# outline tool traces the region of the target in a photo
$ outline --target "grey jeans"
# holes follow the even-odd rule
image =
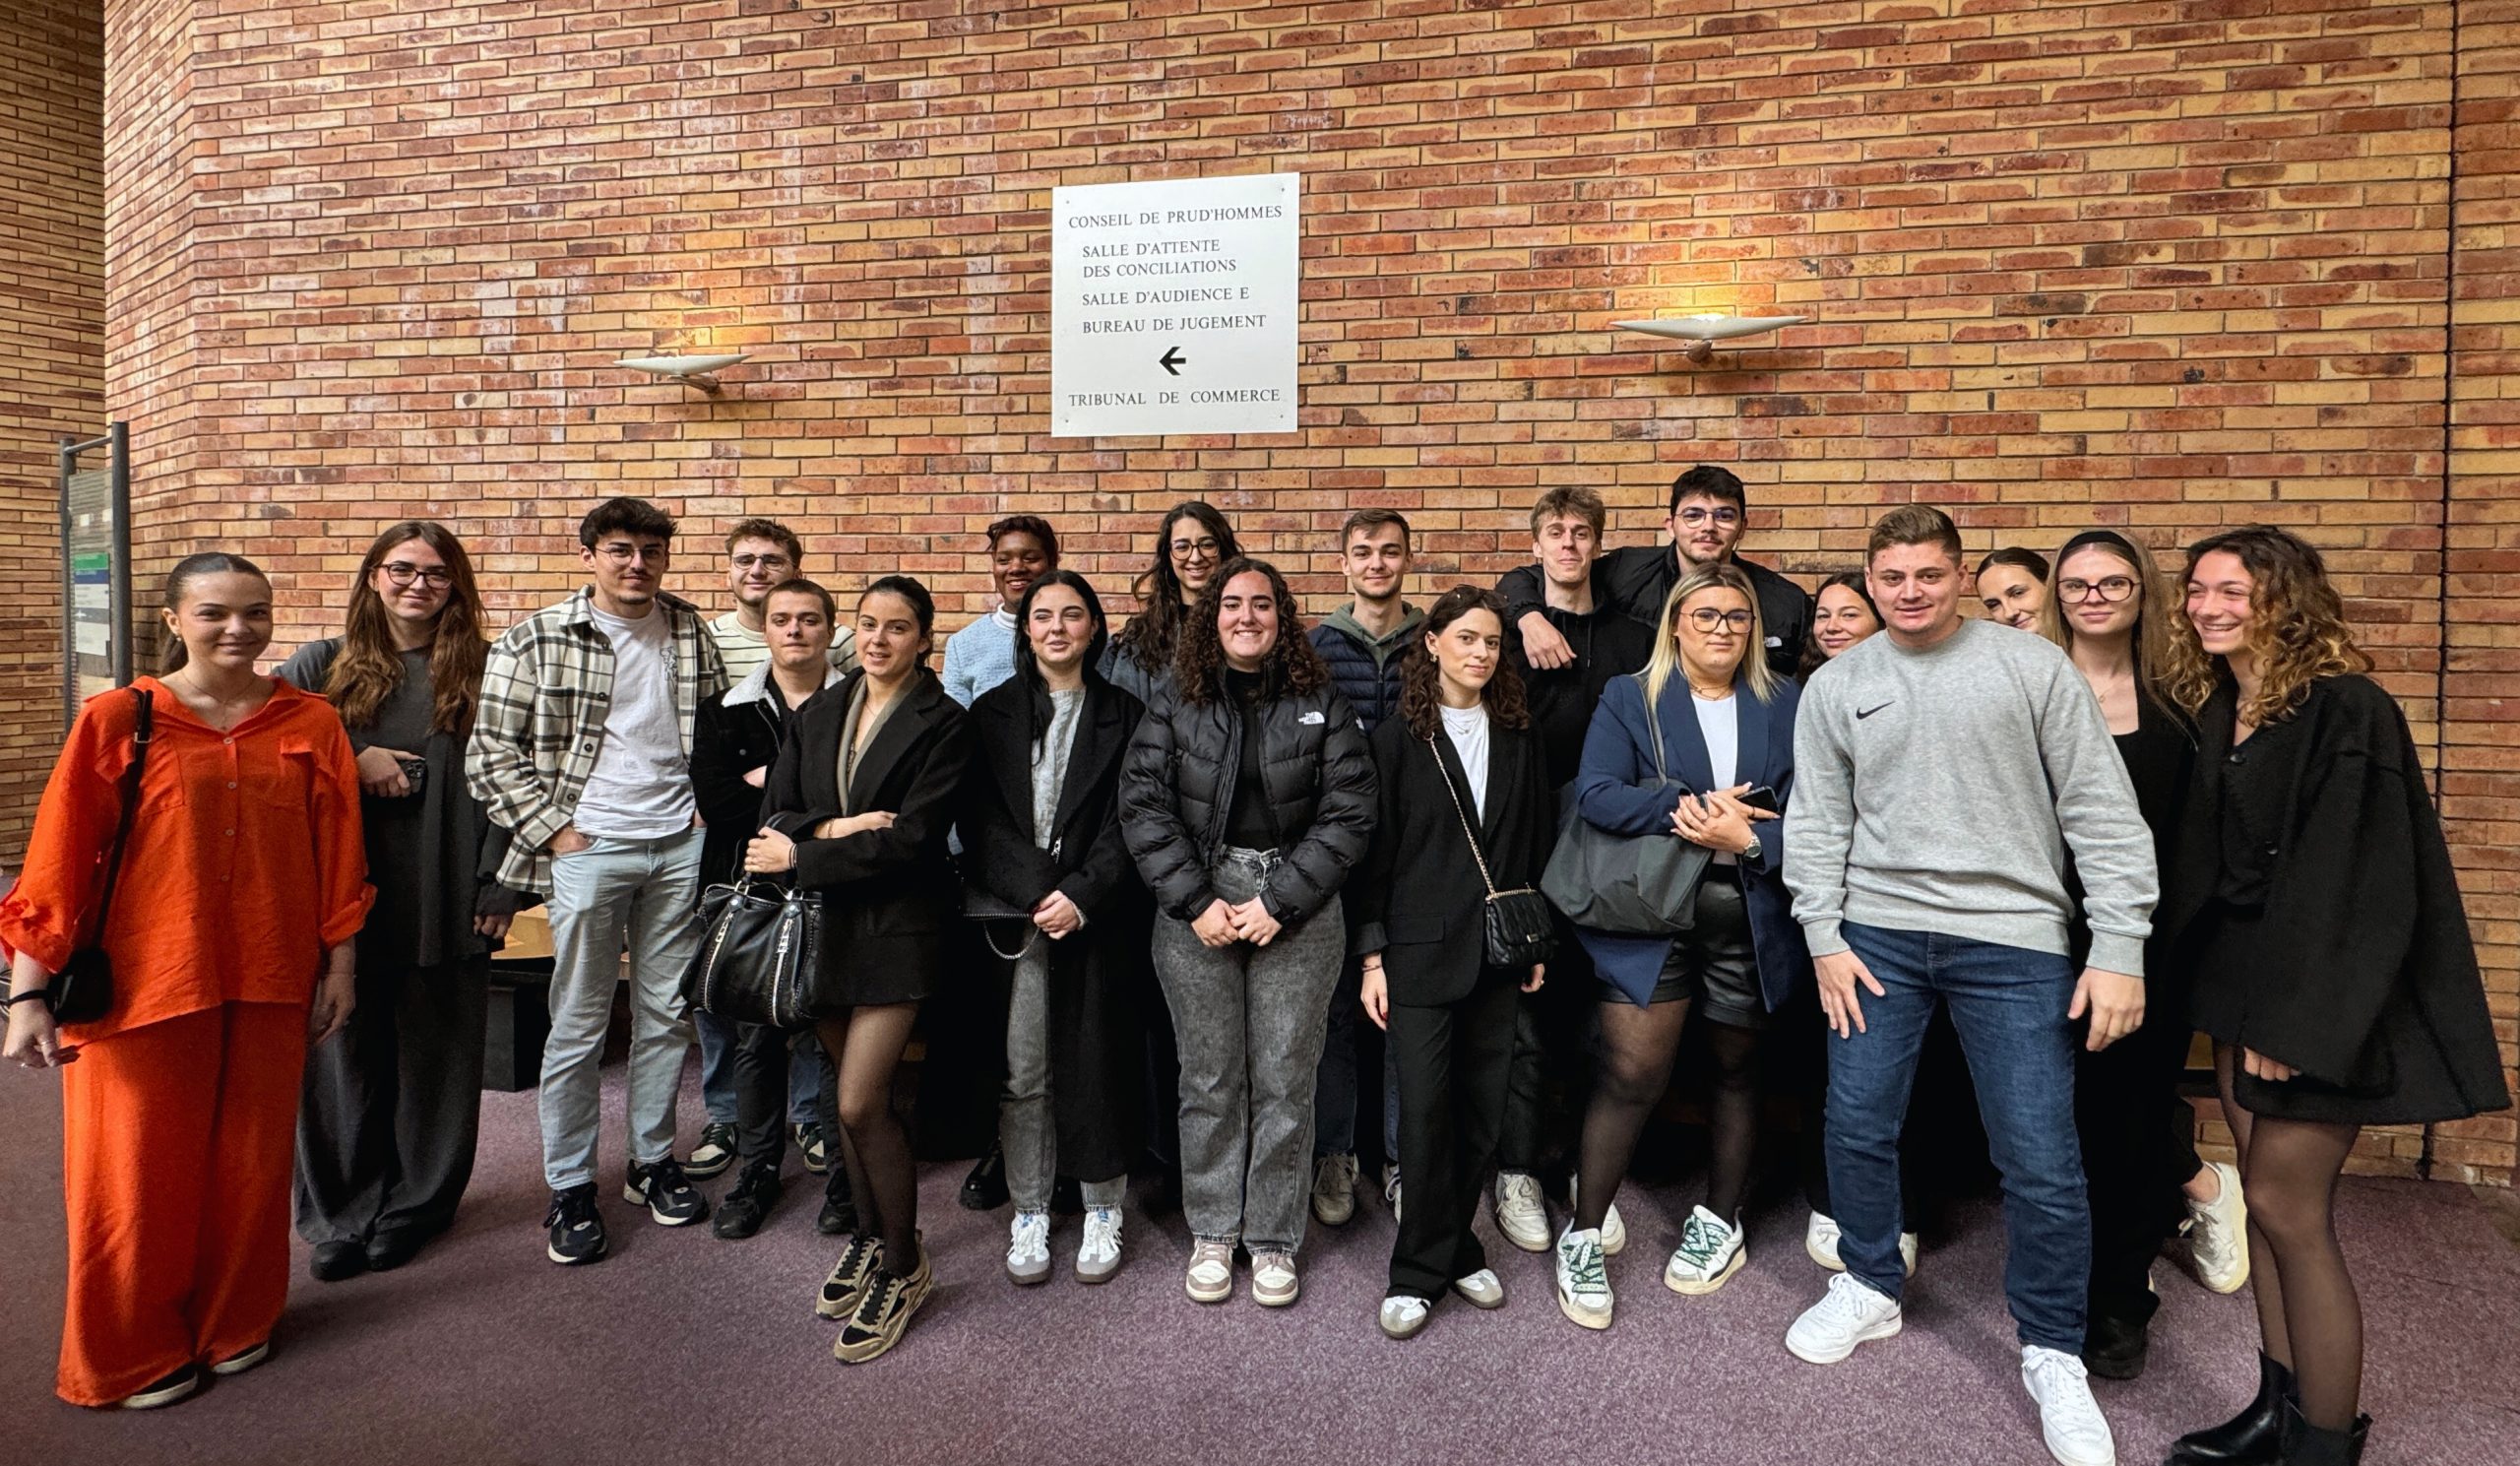
[[[1159,915],[1153,938],[1153,961],[1176,1029],[1180,1053],[1180,1139],[1183,1210],[1196,1239],[1245,1243],[1253,1250],[1295,1251],[1302,1242],[1308,1207],[1315,1076],[1325,1037],[1327,1008],[1340,974],[1347,929],[1337,897],[1307,918],[1286,927],[1265,947],[1239,942],[1216,949],[1203,946],[1187,922]],[[1278,854],[1229,848],[1221,852],[1210,881],[1220,899],[1238,904],[1258,893]]]
[[[1050,940],[1037,931],[1030,933],[1030,946],[1015,965],[1005,1044],[1008,1073],[1000,1104],[1000,1139],[1010,1196],[1018,1212],[1041,1213],[1049,1209],[1057,1168],[1056,1135],[1047,1029],[1047,997]],[[1088,1209],[1118,1209],[1126,1199],[1126,1172],[1110,1179],[1080,1179],[1083,1205]]]
[[[694,1039],[679,989],[700,938],[697,910],[703,832],[697,831],[650,840],[598,838],[589,850],[555,859],[548,909],[554,951],[549,996],[550,1021],[538,1093],[546,1181],[556,1191],[594,1180],[599,1111],[599,1062],[627,935],[632,1030],[629,1057],[628,1113],[631,1160],[647,1164],[669,1158],[675,1138],[675,1101],[686,1051]]]

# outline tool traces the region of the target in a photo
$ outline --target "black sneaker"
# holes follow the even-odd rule
[[[119,1408],[127,1410],[149,1410],[170,1405],[188,1397],[197,1391],[201,1382],[200,1370],[194,1365],[187,1365],[117,1402]]]
[[[654,1220],[663,1226],[678,1227],[701,1220],[709,1214],[708,1202],[691,1183],[683,1167],[669,1158],[652,1164],[632,1163],[624,1189],[624,1200],[647,1206]]]
[[[834,1197],[827,1195],[816,1220],[816,1233],[825,1236],[844,1236],[858,1231],[858,1215],[851,1199],[846,1196]]]
[[[2148,1360],[2148,1326],[2144,1324],[2095,1314],[2089,1319],[2086,1339],[2081,1358],[2090,1375],[2112,1380],[2132,1380],[2142,1375]]]
[[[368,1270],[368,1261],[365,1248],[359,1243],[336,1240],[319,1243],[314,1247],[309,1266],[310,1275],[318,1281],[337,1282],[357,1276]]]
[[[703,1179],[713,1178],[726,1171],[736,1161],[738,1150],[737,1128],[734,1124],[713,1122],[704,1125],[699,1143],[693,1149],[682,1168],[689,1177]]]
[[[553,1192],[550,1210],[544,1221],[550,1235],[546,1254],[553,1262],[566,1265],[594,1262],[607,1254],[607,1239],[598,1209],[595,1184],[589,1182]]]
[[[861,1233],[854,1237],[829,1275],[818,1296],[814,1311],[826,1319],[847,1319],[854,1312],[869,1279],[878,1273],[882,1250],[880,1242],[869,1235]]]
[[[962,1208],[977,1211],[991,1211],[1005,1204],[1010,1196],[1005,1179],[1002,1153],[994,1147],[973,1169],[961,1186],[958,1199]]]
[[[901,1340],[912,1317],[932,1287],[932,1273],[922,1244],[917,1270],[908,1275],[896,1275],[880,1265],[870,1273],[859,1296],[856,1308],[835,1342],[834,1356],[845,1364],[863,1364],[886,1353]]]
[[[749,1239],[758,1232],[767,1215],[783,1194],[783,1184],[775,1165],[759,1162],[746,1165],[733,1188],[721,1200],[711,1227],[717,1237],[729,1240]]]
[[[819,1122],[801,1122],[792,1126],[793,1139],[801,1155],[807,1172],[814,1175],[826,1175],[830,1168],[829,1140],[823,1127]]]

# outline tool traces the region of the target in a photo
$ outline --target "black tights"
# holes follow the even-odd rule
[[[2303,1420],[2324,1430],[2349,1431],[2357,1415],[2362,1360],[2362,1312],[2332,1225],[2337,1180],[2361,1127],[2352,1124],[2302,1121],[2250,1114],[2234,1096],[2235,1050],[2218,1044],[2214,1058],[2224,1113],[2236,1138],[2247,1203],[2253,1289],[2266,1353],[2295,1372]]]
[[[916,1269],[916,1177],[907,1133],[891,1103],[894,1073],[910,1039],[916,1003],[860,1007],[818,1024],[819,1037],[835,1070],[842,1154],[859,1219],[859,1231],[882,1241],[887,1269],[906,1275]]]
[[[1583,1122],[1579,1168],[1579,1196],[1573,1224],[1576,1230],[1598,1230],[1629,1169],[1636,1143],[1648,1116],[1665,1092],[1692,1003],[1681,999],[1641,1008],[1616,999],[1601,1004],[1603,1061]],[[1712,1152],[1707,1208],[1731,1225],[1738,1214],[1747,1184],[1757,1125],[1756,1068],[1758,1035],[1753,1031],[1714,1022],[1708,1030],[1716,1067],[1711,1109]]]

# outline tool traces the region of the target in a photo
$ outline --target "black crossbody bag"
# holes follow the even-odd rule
[[[90,941],[74,951],[48,986],[46,1002],[56,1023],[64,1025],[94,1023],[106,1016],[113,1003],[112,968],[103,940],[125,849],[133,825],[140,797],[140,786],[154,733],[153,697],[149,691],[135,688],[136,719],[133,736],[134,754],[120,781],[120,811]]]
[[[1545,963],[1555,950],[1550,904],[1541,891],[1529,887],[1498,891],[1486,865],[1478,833],[1470,821],[1460,794],[1443,764],[1432,735],[1426,743],[1453,802],[1484,886],[1483,919],[1483,957],[1489,966],[1519,970]]]

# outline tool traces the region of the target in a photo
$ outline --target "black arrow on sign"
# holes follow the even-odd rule
[[[1167,348],[1166,352],[1159,358],[1159,364],[1163,365],[1169,375],[1178,376],[1178,365],[1189,359],[1180,354],[1179,349],[1176,345]]]

